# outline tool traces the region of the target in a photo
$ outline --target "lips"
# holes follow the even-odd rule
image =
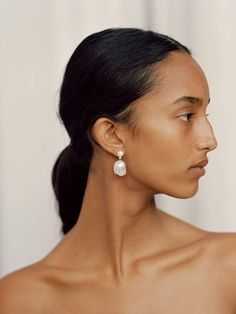
[[[191,173],[198,177],[203,176],[205,173],[205,168],[204,168],[208,163],[208,159],[206,158],[202,160],[190,167],[189,170]]]
[[[206,159],[208,158],[204,159],[192,166],[189,168],[201,167],[205,167],[208,163],[208,159]]]

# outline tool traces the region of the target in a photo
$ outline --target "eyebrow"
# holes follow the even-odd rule
[[[174,104],[182,102],[188,102],[192,104],[197,104],[195,105],[201,104],[203,103],[203,99],[201,98],[196,97],[192,96],[184,96],[174,101]],[[210,97],[209,99],[207,104],[209,104],[210,101]]]

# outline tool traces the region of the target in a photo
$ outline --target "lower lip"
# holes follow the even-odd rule
[[[202,176],[205,174],[205,169],[202,167],[193,167],[189,169],[191,172],[197,175]]]

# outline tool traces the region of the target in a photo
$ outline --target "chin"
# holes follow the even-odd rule
[[[181,199],[185,199],[192,198],[198,191],[198,185],[196,185],[192,186],[190,184],[186,187],[180,187],[172,193],[164,193],[172,197]]]
[[[184,191],[181,193],[180,194],[178,198],[182,199],[186,199],[191,198],[196,195],[196,194],[198,191],[198,186],[197,188],[190,190],[186,189],[188,190]]]

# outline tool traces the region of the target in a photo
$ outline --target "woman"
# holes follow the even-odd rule
[[[90,313],[143,313],[176,313],[221,314],[236,313],[236,255],[235,250],[236,238],[234,233],[219,233],[205,231],[164,212],[155,205],[154,194],[165,194],[181,199],[189,198],[196,194],[200,178],[205,172],[204,167],[207,163],[207,154],[216,148],[217,144],[206,111],[210,99],[208,85],[204,73],[187,48],[169,37],[150,31],[128,28],[106,30],[87,36],[75,50],[68,63],[61,88],[59,108],[60,115],[71,139],[71,143],[60,155],[55,164],[52,174],[53,187],[59,204],[59,211],[63,224],[64,238],[45,258],[38,262],[8,275],[2,279],[0,287],[2,308],[0,313]]]

